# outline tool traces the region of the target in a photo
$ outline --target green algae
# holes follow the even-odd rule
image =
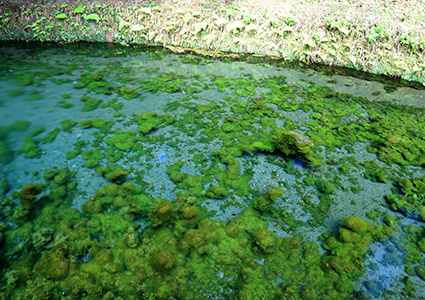
[[[45,137],[37,140],[38,143],[44,144],[53,142],[58,134],[59,134],[60,130],[59,128],[56,128],[49,132],[49,134]]]
[[[68,119],[61,121],[62,129],[62,130],[67,132],[71,132],[72,128],[76,126],[77,124],[77,122],[73,120]]]
[[[106,157],[106,155],[102,152],[91,149],[87,150],[82,153],[83,160],[84,158],[86,160],[85,165],[86,167],[91,168],[97,168],[95,167],[99,166],[100,160]]]
[[[18,152],[20,153],[24,153],[24,157],[29,158],[39,158],[41,155],[41,150],[37,145],[35,140],[30,137],[25,137],[24,139],[24,143],[22,147]]]
[[[45,127],[44,126],[41,126],[37,127],[31,131],[31,135],[34,137],[39,135],[40,134],[45,131]]]
[[[117,93],[121,95],[124,99],[130,100],[138,97],[139,95],[138,91],[135,89],[130,88],[126,87],[121,87],[117,89],[116,88]]]
[[[401,212],[406,217],[418,220],[425,221],[425,177],[411,179],[403,178],[398,180],[395,185],[395,193],[386,196],[386,199],[392,210]]]
[[[2,164],[6,164],[12,161],[14,157],[14,153],[12,149],[10,149],[8,145],[5,142],[1,141],[0,142],[0,163]]]
[[[84,105],[81,110],[84,111],[91,111],[96,109],[99,108],[99,107],[103,100],[99,99],[95,99],[87,96],[82,96],[80,100],[84,102]]]
[[[99,106],[103,108],[109,107],[113,108],[115,111],[119,111],[119,110],[123,109],[123,105],[125,105],[121,102],[118,102],[118,99],[115,98],[110,101],[105,103],[103,103]]]
[[[153,130],[157,129],[160,124],[168,125],[173,124],[174,120],[170,114],[160,115],[154,112],[148,112],[136,117],[136,121],[139,125],[138,129],[140,133],[145,135]]]
[[[118,131],[111,137],[109,137],[105,139],[105,143],[118,149],[126,152],[133,151],[137,146],[137,142],[140,141],[140,137],[138,137],[136,132],[134,131],[128,130],[130,131],[121,132],[123,131]]]
[[[164,299],[176,298],[199,299],[212,292],[217,298],[269,299],[349,299],[355,294],[354,283],[364,271],[363,261],[369,243],[390,234],[385,230],[392,222],[386,219],[386,226],[374,226],[356,217],[347,218],[334,236],[329,232],[324,239],[325,254],[319,244],[304,241],[301,236],[281,237],[266,228],[277,219],[283,224],[277,227],[290,235],[305,223],[296,219],[293,212],[279,206],[291,196],[303,196],[302,209],[313,216],[307,223],[311,228],[320,224],[332,213],[330,209],[339,198],[343,180],[351,180],[352,174],[359,170],[372,182],[387,182],[393,178],[389,164],[422,166],[411,140],[417,136],[402,128],[395,139],[388,135],[390,117],[402,118],[396,108],[381,119],[373,114],[381,109],[364,100],[311,84],[305,86],[286,83],[283,75],[272,79],[269,84],[261,80],[215,77],[201,89],[216,88],[233,95],[224,100],[234,103],[228,111],[221,101],[198,104],[195,97],[168,106],[168,116],[149,111],[129,118],[121,116],[127,125],[136,125],[138,130],[109,131],[114,123],[95,118],[79,122],[82,129],[92,128],[95,140],[90,146],[82,140],[76,143],[74,151],[68,152],[67,159],[71,159],[82,153],[88,167],[93,168],[107,179],[116,183],[100,189],[82,205],[82,214],[69,208],[63,209],[56,224],[45,211],[42,216],[32,215],[36,227],[27,226],[22,237],[32,241],[23,250],[31,252],[33,246],[39,252],[30,259],[23,259],[24,255],[15,246],[16,256],[9,266],[7,289],[28,298],[36,293],[60,297],[62,293],[74,298],[98,299],[117,297]],[[178,193],[177,199],[151,199],[143,192],[147,185],[140,176],[137,185],[126,181],[130,171],[112,164],[103,165],[104,158],[113,163],[121,159],[124,164],[139,158],[143,148],[152,149],[152,144],[165,143],[180,152],[179,141],[171,141],[161,135],[164,126],[219,149],[208,153],[193,151],[194,155],[167,166],[167,172]],[[122,98],[136,99],[142,91],[177,93],[183,88],[188,96],[197,96],[205,103],[200,90],[184,88],[185,82],[173,75],[152,78],[133,90],[126,86],[112,87],[106,80],[107,74],[89,74],[80,85],[88,91],[98,93],[116,93]],[[253,177],[253,168],[244,160],[262,155],[271,165],[294,177],[293,186],[279,178],[277,170],[273,175],[281,187],[267,186],[268,192],[255,191],[249,183]],[[330,150],[344,149],[353,153],[353,145],[359,142],[372,142],[367,149],[389,165],[383,167],[371,161],[359,164],[347,158],[323,161],[320,147]],[[200,204],[220,198],[221,209],[236,205],[231,202],[235,195],[242,196],[241,213],[229,222],[208,220],[211,214]],[[69,176],[54,172],[46,177],[53,184],[59,199],[64,199],[69,192]],[[419,206],[414,177],[396,183],[397,195],[413,195],[412,205]],[[307,112],[312,121],[305,128],[280,113],[295,111]],[[195,175],[180,171],[190,163],[195,163],[200,173]],[[409,262],[419,263],[418,250],[423,243],[418,243],[417,249],[409,252]],[[187,108],[189,113],[175,119],[172,112],[175,107]],[[423,238],[422,233],[412,233],[410,244]],[[266,92],[257,95],[255,85],[269,88]],[[302,182],[314,189],[296,188]],[[318,200],[312,203],[310,193],[318,195]],[[66,127],[62,124],[63,131],[71,131],[74,125]],[[48,212],[57,217],[55,208],[51,207]],[[148,159],[146,169],[152,168],[152,162]],[[5,238],[10,246],[11,233]],[[320,168],[324,164],[329,168],[326,172]],[[304,160],[301,168],[296,159]],[[41,199],[40,204],[48,204],[47,200]],[[130,80],[122,83],[134,86]],[[420,268],[414,268],[415,273],[420,274]],[[378,224],[382,219],[374,215]],[[109,107],[104,102],[99,107]],[[405,234],[414,230],[406,228]]]
[[[97,168],[96,167],[96,171],[106,178],[106,179],[118,184],[122,184],[125,180],[128,175],[128,172],[126,171],[120,166],[113,164],[109,164],[107,167],[101,166]]]
[[[67,102],[63,100],[62,100],[58,102],[58,106],[62,108],[67,109],[71,108],[75,105],[74,104]]]
[[[12,124],[7,128],[12,131],[24,131],[28,129],[30,125],[30,122],[22,120],[23,121],[17,121]]]

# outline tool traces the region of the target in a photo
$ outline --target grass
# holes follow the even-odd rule
[[[425,0],[402,1],[366,0],[361,2],[351,1],[261,0],[232,1],[168,0],[152,1],[134,0],[122,5],[122,1],[103,1],[83,0],[69,4],[62,0],[52,2],[40,1],[8,0],[0,3],[0,40],[28,40],[66,42],[82,41],[132,43],[163,45],[173,50],[177,47],[194,48],[209,53],[229,52],[234,53],[251,53],[347,67],[368,72],[425,83],[425,23],[421,13],[425,10]]]

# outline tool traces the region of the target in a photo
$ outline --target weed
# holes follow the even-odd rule
[[[348,35],[350,31],[349,30],[347,26],[345,25],[343,20],[338,21],[330,17],[326,19],[328,27],[328,30],[336,30],[340,32],[344,35]]]
[[[385,31],[387,26],[384,24],[379,24],[381,23],[377,24],[373,27],[370,30],[366,35],[366,37],[370,42],[374,42],[382,40],[388,37],[388,33]]]

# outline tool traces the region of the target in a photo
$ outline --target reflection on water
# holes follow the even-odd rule
[[[2,298],[33,298],[108,299],[114,297],[145,299],[344,299],[348,298],[375,299],[423,298],[425,236],[423,225],[425,218],[425,125],[421,85],[393,81],[383,78],[329,68],[250,57],[235,60],[173,54],[157,48],[150,49],[96,45],[43,46],[2,44],[0,50],[0,142],[1,210],[0,221]]]

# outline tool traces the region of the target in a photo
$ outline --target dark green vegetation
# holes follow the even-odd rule
[[[11,75],[7,71],[13,63],[11,59],[0,71],[0,80],[13,80],[31,87],[48,79],[72,91],[57,98],[58,103],[66,99],[73,107],[56,106],[60,112],[75,109],[79,114],[65,114],[66,118],[52,128],[30,128],[28,123],[18,122],[0,131],[0,139],[6,148],[3,163],[14,161],[10,134],[22,132],[22,154],[29,159],[48,159],[48,145],[56,143],[59,135],[64,135],[72,146],[61,158],[72,165],[84,162],[75,169],[47,167],[33,174],[33,180],[22,187],[2,179],[0,199],[1,283],[0,297],[15,299],[45,298],[94,299],[201,299],[210,297],[220,299],[345,299],[365,297],[359,278],[366,271],[364,262],[371,242],[383,243],[389,247],[384,260],[389,264],[406,264],[406,274],[424,279],[425,232],[422,227],[402,224],[402,217],[381,206],[367,212],[370,222],[356,210],[357,204],[344,204],[344,196],[361,192],[365,183],[381,184],[394,182],[393,195],[387,195],[388,206],[422,222],[424,179],[414,174],[424,168],[425,136],[423,109],[384,102],[374,102],[319,85],[308,79],[291,83],[284,75],[225,77],[217,74],[187,75],[144,67],[125,67],[109,64],[105,70],[89,67],[74,81],[62,79],[56,74],[71,74],[78,68],[61,66],[52,71],[37,64],[33,73],[27,71],[31,64]],[[77,192],[78,177],[90,170],[106,183],[91,193]],[[217,62],[194,56],[184,56],[180,67],[212,67]],[[415,298],[413,283],[406,277],[403,282],[405,287],[399,295]],[[376,160],[364,160],[355,153],[360,144],[369,154],[376,154]],[[166,56],[162,51],[149,51],[149,61],[157,62]],[[349,210],[344,217],[331,210],[342,203]],[[143,109],[148,101],[164,104],[157,109]],[[161,170],[166,179],[150,176],[150,170]],[[79,198],[85,199],[80,211],[71,204]],[[162,181],[173,191],[157,188],[156,181]],[[365,289],[373,293],[374,282],[367,282]],[[223,212],[228,212],[232,217],[216,219]],[[325,228],[330,218],[335,220],[332,228]],[[99,51],[96,56],[113,54]],[[319,234],[305,234],[306,230]]]

